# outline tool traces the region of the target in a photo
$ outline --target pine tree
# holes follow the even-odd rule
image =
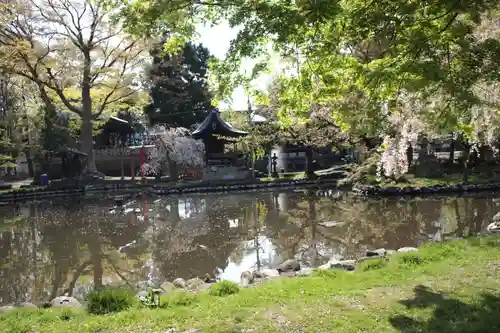
[[[192,128],[206,117],[210,108],[212,96],[208,89],[207,73],[208,69],[208,61],[211,56],[207,48],[200,44],[187,43],[179,54],[171,55],[163,51],[163,42],[159,42],[150,52],[153,59],[153,64],[148,74],[150,83],[150,95],[152,102],[145,109],[145,113],[151,124],[164,124],[174,127],[181,127]]]

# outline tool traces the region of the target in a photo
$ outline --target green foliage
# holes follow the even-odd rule
[[[375,259],[369,259],[362,262],[358,264],[356,268],[357,270],[366,271],[380,269],[386,267],[388,264],[388,258],[377,258]]]
[[[410,251],[412,252],[400,253],[394,255],[393,260],[398,264],[404,266],[411,266],[420,265],[426,262],[428,258],[422,256],[419,252],[415,251]]]
[[[189,292],[183,291],[176,291],[165,296],[160,296],[160,307],[163,308],[181,306],[188,306],[198,301],[197,295]]]
[[[368,157],[364,161],[359,164],[352,164],[348,166],[348,176],[342,180],[342,184],[346,185],[349,184],[357,184],[355,183],[369,184],[376,181],[377,174],[377,170],[380,163],[380,153],[374,150],[375,151],[370,152]]]
[[[422,3],[415,0],[405,2],[381,1],[367,3],[361,0],[347,1],[255,1],[207,2],[196,4],[180,0],[166,2],[136,0],[126,10],[140,19],[130,21],[132,26],[137,25],[137,30],[144,31],[145,26],[175,25],[175,34],[190,37],[195,19],[200,17],[216,23],[221,18],[227,19],[231,27],[241,28],[224,62],[214,64],[213,69],[218,77],[220,95],[230,96],[235,85],[249,85],[242,78],[240,67],[243,60],[265,58],[268,44],[285,60],[296,65],[296,75],[282,75],[279,79],[282,83],[279,111],[280,121],[288,126],[309,116],[311,105],[324,105],[330,108],[332,117],[340,128],[375,135],[387,129],[387,119],[380,106],[383,101],[396,102],[400,91],[418,92],[428,96],[438,94],[444,105],[438,112],[427,115],[429,123],[440,130],[457,131],[471,120],[471,106],[479,103],[476,86],[481,83],[498,81],[498,60],[500,56],[500,43],[496,35],[486,32],[495,26],[487,21],[498,22],[499,1],[486,0],[463,3],[447,0]],[[184,21],[188,12],[196,14],[193,19]]]
[[[156,289],[148,288],[148,293],[145,299],[141,301],[144,306],[152,308],[156,308],[161,306],[161,296],[160,296],[163,290],[161,289]]]
[[[313,275],[317,277],[320,277],[328,279],[332,279],[337,278],[340,272],[339,270],[327,269],[316,269],[318,270],[314,270],[314,274]]]
[[[223,297],[226,296],[238,293],[240,288],[239,288],[238,284],[235,283],[230,281],[222,281],[212,285],[209,290],[209,294],[213,296]]]
[[[63,321],[67,321],[71,320],[74,316],[73,310],[71,309],[63,309],[62,313],[60,315],[60,319]]]
[[[11,162],[12,160],[12,156],[0,154],[0,167],[8,168],[9,167],[14,167],[18,166],[16,164]]]
[[[99,315],[122,311],[131,307],[137,303],[136,297],[132,291],[126,288],[120,287],[103,286],[102,288],[92,291],[86,295],[87,309],[90,314],[95,314]]]

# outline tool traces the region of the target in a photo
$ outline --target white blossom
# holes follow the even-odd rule
[[[397,105],[391,110],[388,103],[382,103],[382,111],[387,114],[390,126],[395,134],[392,136],[386,135],[381,146],[381,157],[378,174],[381,176],[400,178],[408,171],[409,165],[407,157],[407,151],[411,145],[416,146],[420,135],[429,133],[429,129],[422,117],[434,107],[433,103],[417,94],[410,94],[405,92],[401,92],[398,97]]]
[[[169,159],[182,167],[203,167],[205,163],[204,157],[205,151],[205,144],[200,140],[196,140],[191,137],[189,131],[184,128],[173,128],[167,129],[163,127],[157,127],[153,133],[156,137],[155,144],[158,149],[158,160],[163,161]]]

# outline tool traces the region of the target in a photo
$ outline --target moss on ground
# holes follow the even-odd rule
[[[0,332],[11,333],[39,332],[44,333],[88,332],[129,333],[163,333],[174,327],[178,333],[190,329],[213,333],[246,332],[384,332],[464,332],[497,333],[500,322],[498,311],[500,307],[500,237],[486,237],[426,245],[416,253],[395,254],[388,262],[376,261],[372,264],[363,264],[362,268],[353,273],[333,270],[317,272],[313,277],[277,279],[255,287],[242,289],[237,293],[222,297],[211,295],[207,292],[193,296],[190,302],[173,302],[165,307],[154,309],[136,307],[120,312],[103,316],[89,315],[85,310],[25,309],[0,315]]]

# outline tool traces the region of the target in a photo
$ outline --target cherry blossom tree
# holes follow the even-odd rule
[[[408,157],[408,151],[418,143],[419,138],[423,135],[428,135],[432,130],[427,124],[425,118],[428,112],[437,106],[433,100],[416,93],[401,92],[396,101],[383,103],[381,107],[383,112],[386,116],[388,123],[388,128],[384,137],[383,142],[380,148],[381,154],[379,169],[379,176],[383,175],[386,177],[398,179],[408,172],[412,156]]]
[[[153,161],[151,161],[141,167],[145,174],[157,174],[161,169],[163,165],[168,165],[170,176],[176,178],[179,168],[185,169],[194,168],[202,168],[205,164],[204,153],[205,155],[205,144],[200,140],[196,140],[191,137],[188,129],[180,127],[176,128],[166,128],[162,126],[156,126],[151,133],[154,138],[153,142],[158,150],[158,157]]]

